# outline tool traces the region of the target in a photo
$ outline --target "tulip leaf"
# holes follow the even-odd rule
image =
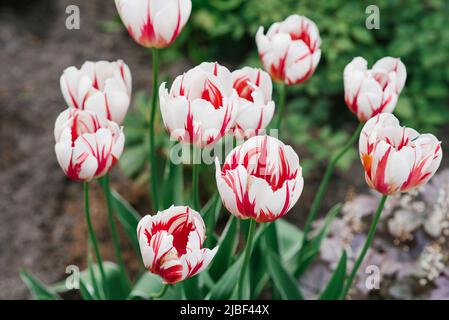
[[[29,289],[34,299],[39,300],[59,300],[60,298],[53,289],[47,287],[41,282],[26,271],[23,271],[19,273],[21,278],[25,283]]]
[[[131,242],[136,252],[140,255],[140,250],[137,237],[137,226],[140,219],[141,218],[137,211],[123,198],[116,191],[112,189],[111,191],[112,197],[112,204],[113,210],[118,219],[122,225],[126,234]]]
[[[221,235],[218,243],[219,247],[217,252],[212,262],[209,272],[213,280],[218,280],[219,278],[228,268],[230,266],[232,257],[238,242],[238,219],[231,215],[225,228]]]
[[[346,250],[343,250],[343,252],[336,268],[326,287],[320,296],[319,300],[335,300],[339,299],[343,289],[346,276],[347,258]]]
[[[145,145],[144,144],[133,146],[126,148],[119,160],[119,165],[120,169],[124,172],[126,176],[131,177],[135,177],[143,167],[147,158],[147,149]]]
[[[82,279],[80,279],[80,291],[82,296],[84,300],[96,300],[94,296],[93,295],[93,289],[92,287],[88,288]]]
[[[159,276],[146,271],[137,281],[130,294],[128,295],[127,300],[144,300],[149,299],[151,295],[159,292],[162,288],[163,284]],[[180,290],[181,286],[179,285],[171,285],[168,289],[164,296],[159,299],[161,300],[165,300],[182,299],[182,291]]]
[[[206,299],[215,300],[229,299],[233,292],[236,287],[241,270],[242,265],[243,261],[243,255],[238,260],[232,264],[222,276],[215,284],[206,297]]]
[[[166,208],[170,207],[172,205],[184,205],[183,196],[183,168],[182,164],[177,165],[170,160],[167,167],[166,165],[166,171],[165,176],[163,196],[163,207]]]
[[[282,299],[287,300],[302,300],[304,299],[302,295],[299,290],[298,283],[292,276],[283,266],[281,262],[276,254],[270,250],[267,250],[268,259],[266,259],[269,273],[274,285],[279,293]]]
[[[284,219],[279,219],[274,222],[279,236],[279,241],[280,253],[283,261],[289,261],[300,249],[302,245],[303,237],[303,232],[298,228],[294,225]]]
[[[333,221],[339,213],[341,209],[341,204],[337,204],[328,212],[325,218],[324,223],[320,230],[316,236],[310,240],[305,242],[305,245],[301,248],[293,261],[293,268],[295,271],[294,273],[297,278],[301,277],[304,272],[313,260],[319,253],[322,242],[327,236],[330,230],[330,226]]]
[[[216,192],[201,210],[201,214],[205,222],[206,228],[206,236],[205,247],[211,247],[215,245],[217,241],[216,237],[214,233],[215,227],[219,217],[222,208],[222,204],[220,196],[218,192]]]

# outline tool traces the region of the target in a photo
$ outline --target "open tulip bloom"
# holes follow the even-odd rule
[[[57,159],[61,167],[69,178],[78,181],[89,181],[95,178],[105,175],[120,157],[123,151],[125,138],[121,128],[115,123],[99,116],[91,112],[77,109],[69,108],[60,114],[55,123],[54,133],[56,142],[55,149]]]
[[[102,61],[94,62],[88,61],[84,63],[80,69],[73,66],[66,68],[60,78],[60,85],[63,95],[68,106],[73,108],[91,111],[101,116],[120,124],[122,123],[124,119],[130,104],[131,89],[132,85],[131,73],[127,65],[121,59],[114,62]]]
[[[130,35],[136,42],[145,47],[164,48],[170,45],[178,37],[185,25],[190,15],[192,5],[190,0],[115,0],[116,6],[120,16]]]
[[[304,182],[298,156],[290,146],[286,146],[276,138],[268,136],[255,136],[236,148],[227,156],[222,168],[216,158],[216,174],[217,186],[223,203],[230,213],[242,219],[252,218],[258,222],[271,222],[285,215],[295,204],[302,193]]]
[[[373,65],[372,69],[367,69],[367,61],[361,57],[356,57],[345,67],[344,72],[345,101],[350,110],[358,117],[360,121],[364,122],[376,115],[380,113],[392,113],[396,105],[400,93],[404,87],[406,79],[406,68],[399,58],[385,57],[379,60]]]
[[[258,134],[261,130],[265,129],[270,122],[273,116],[275,107],[274,101],[272,101],[272,82],[268,73],[256,68],[245,67],[241,69],[234,71],[232,75],[233,86],[238,95],[238,114],[233,131],[236,137],[240,139],[248,139]]]
[[[193,144],[199,147],[204,147],[215,143],[228,132],[234,126],[238,110],[237,105],[237,95],[232,85],[232,77],[230,71],[217,63],[203,63],[198,66],[177,77],[168,92],[165,82],[160,86],[159,95],[162,118],[166,128],[172,138],[181,142]]]
[[[283,21],[274,23],[268,30],[265,36],[263,27],[260,27],[256,35],[256,41],[259,54],[265,68],[271,75],[274,80],[281,81],[288,85],[292,85],[301,83],[307,80],[314,72],[319,62],[321,55],[320,45],[321,41],[318,28],[315,23],[306,17],[297,15],[292,15]]]
[[[217,252],[218,246],[211,250],[202,247],[205,237],[205,224],[200,214],[194,210],[186,206],[173,206],[153,216],[148,215],[142,218],[138,224],[137,233],[144,265],[151,272],[159,275],[162,279],[164,283],[173,284],[191,277],[199,273],[207,267]]]
[[[360,136],[359,147],[360,156],[365,172],[366,181],[370,187],[385,195],[389,195],[399,192],[405,192],[425,184],[435,174],[442,160],[442,151],[440,142],[433,134],[420,134],[413,129],[400,126],[399,122],[395,116],[391,114],[382,114],[370,119],[365,125]]]

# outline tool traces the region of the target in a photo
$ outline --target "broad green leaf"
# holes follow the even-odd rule
[[[298,228],[294,225],[284,219],[279,219],[274,222],[276,227],[279,238],[280,253],[283,261],[289,261],[300,249],[302,245],[303,237],[303,232]]]
[[[222,204],[220,196],[217,191],[210,199],[206,204],[201,211],[204,220],[206,225],[206,238],[205,247],[211,247],[216,244],[214,230],[220,214],[222,208]]]
[[[218,280],[219,278],[228,268],[230,266],[232,257],[238,242],[238,219],[231,215],[225,228],[220,237],[218,244],[219,248],[212,262],[209,272],[213,280]]]
[[[216,283],[209,293],[206,297],[205,300],[216,300],[229,299],[231,296],[237,284],[243,260],[243,256],[239,256],[241,257],[232,265],[228,269]]]
[[[137,281],[130,294],[128,295],[127,300],[142,300],[149,299],[151,295],[159,292],[162,288],[163,284],[159,276],[146,271]],[[182,299],[182,288],[181,284],[179,284],[170,286],[164,296],[158,300],[163,300]]]
[[[274,254],[271,250],[267,250],[268,259],[266,260],[269,273],[274,285],[279,293],[282,299],[289,300],[303,300],[303,297],[299,290],[298,281],[294,278],[289,273],[283,266],[276,254]]]
[[[59,300],[60,298],[56,293],[55,291],[50,288],[47,287],[34,277],[31,275],[26,271],[23,271],[19,273],[21,278],[25,283],[29,289],[34,299],[39,300]]]
[[[198,275],[196,275],[192,277],[187,279],[182,282],[185,296],[189,300],[197,300],[202,299],[202,294]]]
[[[347,258],[346,250],[344,250],[337,266],[333,274],[326,287],[320,296],[320,300],[336,300],[340,298],[343,289],[346,276],[346,272]]]
[[[328,234],[330,229],[330,225],[339,213],[341,209],[341,204],[337,204],[329,211],[325,218],[324,223],[319,232],[316,236],[309,241],[301,248],[296,256],[296,259],[294,259],[292,264],[295,276],[299,278],[304,272],[313,260],[319,253],[322,242]]]
[[[114,212],[118,219],[122,225],[126,234],[131,242],[136,252],[140,255],[140,250],[137,237],[137,226],[140,219],[141,218],[137,211],[123,198],[114,190],[111,190],[112,198],[112,204]]]

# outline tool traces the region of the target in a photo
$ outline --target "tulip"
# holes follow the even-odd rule
[[[298,156],[290,146],[286,146],[276,138],[268,136],[255,136],[236,148],[227,156],[222,168],[216,158],[216,177],[218,189],[223,203],[230,213],[242,219],[252,218],[258,222],[271,222],[285,215],[298,200],[302,192],[304,182]]]
[[[371,70],[367,70],[367,61],[361,57],[356,57],[345,67],[344,72],[345,101],[350,110],[358,117],[360,121],[364,122],[380,113],[392,113],[396,105],[400,93],[404,87],[406,79],[406,68],[399,58],[385,57],[376,62]]]
[[[145,47],[162,48],[167,47],[173,43],[180,33],[185,25],[190,15],[192,5],[190,0],[115,0],[116,6],[119,14],[131,37],[139,44]]]
[[[435,174],[442,160],[442,151],[440,143],[434,135],[430,134],[420,134],[413,129],[400,126],[399,121],[391,114],[380,114],[375,117],[367,121],[362,130],[359,142],[359,150],[360,156],[365,172],[365,177],[369,186],[374,189],[385,195],[389,195],[400,192],[405,192],[425,184]]]
[[[321,55],[320,45],[321,41],[318,28],[315,23],[306,17],[297,15],[292,15],[283,21],[274,23],[269,29],[266,35],[264,35],[264,28],[260,27],[257,32],[256,37],[256,42],[260,58],[262,60],[264,67],[271,75],[274,80],[281,81],[288,85],[298,84],[307,80],[314,72],[319,62]]]
[[[144,266],[151,272],[160,276],[165,284],[173,284],[194,276],[204,270],[209,264],[217,252],[218,246],[211,250],[202,247],[205,237],[205,224],[200,214],[191,208],[184,206],[171,206],[171,207],[153,216],[147,215],[140,220],[137,230],[137,234]]]
[[[237,115],[235,126],[232,130],[236,137],[247,139],[256,135],[267,126],[273,117],[275,105],[272,99],[272,82],[268,73],[256,68],[245,67],[241,69],[234,71],[232,75],[233,86],[238,95],[238,117]]]
[[[176,78],[169,92],[166,88],[166,83],[162,83],[159,90],[160,107],[164,124],[172,138],[184,143],[190,143],[202,148],[215,143],[234,126],[237,113],[237,95],[232,86],[232,77],[228,69],[216,63],[203,63]]]
[[[83,110],[92,111],[100,116],[117,123],[122,124],[130,104],[131,89],[132,83],[130,69],[121,59],[114,62],[102,61],[94,62],[88,61],[84,63],[80,69],[73,66],[66,68],[60,78],[60,87],[66,102],[69,107]]]
[[[54,132],[56,142],[55,149],[57,159],[61,167],[69,178],[78,181],[89,181],[95,178],[105,175],[117,161],[123,152],[124,144],[124,135],[121,128],[115,123],[99,116],[91,112],[77,109],[69,108],[60,114],[56,121]]]

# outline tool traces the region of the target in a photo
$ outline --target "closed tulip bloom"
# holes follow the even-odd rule
[[[285,215],[295,204],[302,193],[304,182],[298,156],[290,146],[286,146],[276,138],[268,136],[255,136],[236,148],[227,156],[222,168],[216,159],[216,175],[217,185],[223,204],[231,214],[243,219],[251,218],[259,222],[268,222],[273,221]]]
[[[184,206],[173,206],[153,216],[148,215],[142,218],[138,225],[137,234],[144,266],[151,272],[160,276],[164,283],[173,284],[191,277],[203,271],[209,264],[215,255],[218,247],[211,250],[202,247],[205,239],[205,224],[200,214],[191,208]]]
[[[271,75],[274,80],[281,81],[288,85],[298,84],[307,80],[314,72],[319,62],[321,55],[320,45],[321,41],[318,28],[315,23],[306,17],[297,15],[292,15],[283,21],[274,23],[268,30],[265,36],[263,27],[260,27],[256,35],[256,42],[259,54],[265,68]]]
[[[345,67],[344,72],[345,101],[350,110],[358,117],[360,121],[364,122],[376,115],[380,113],[392,113],[396,105],[400,93],[404,87],[406,79],[406,68],[399,58],[385,57],[377,61],[374,65],[371,70],[367,69],[367,61],[361,57],[356,57]]]
[[[405,192],[425,184],[435,174],[442,160],[442,151],[440,142],[433,134],[420,134],[413,129],[400,126],[399,121],[391,114],[380,114],[367,121],[362,130],[359,142],[359,148],[360,156],[365,172],[366,181],[370,187],[385,195],[389,195],[400,192]]]
[[[69,178],[78,181],[89,181],[95,178],[100,177],[107,173],[120,157],[123,151],[124,145],[124,135],[121,128],[115,123],[99,116],[91,112],[70,108],[60,114],[55,123],[54,133],[56,142],[55,149],[57,159],[61,167]]]
[[[275,105],[272,99],[272,82],[268,73],[256,68],[245,67],[241,69],[234,71],[232,75],[233,86],[238,95],[238,113],[233,131],[237,137],[247,139],[258,134],[260,130],[265,129],[272,119],[274,113]]]
[[[115,0],[117,9],[123,23],[126,27],[131,37],[139,44],[145,47],[150,47],[161,48],[168,47],[179,35],[187,22],[191,12],[191,0]]]
[[[100,116],[117,123],[122,124],[130,104],[131,89],[132,83],[131,74],[127,65],[121,59],[114,62],[102,61],[94,62],[88,61],[84,63],[80,69],[73,66],[65,69],[60,79],[60,85],[63,95],[68,106],[77,109],[92,111]]]
[[[166,128],[172,138],[184,143],[189,143],[204,147],[215,143],[234,126],[237,113],[237,95],[232,86],[232,77],[228,69],[216,63],[203,63],[176,78],[169,92],[164,82],[160,87],[159,94],[161,113]]]

